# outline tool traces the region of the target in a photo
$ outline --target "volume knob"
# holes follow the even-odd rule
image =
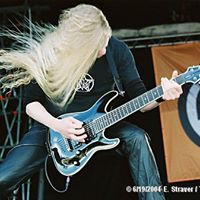
[[[75,161],[72,163],[76,166],[79,166],[80,165],[79,161]]]

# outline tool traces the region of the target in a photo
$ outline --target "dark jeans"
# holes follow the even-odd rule
[[[46,137],[48,129],[40,124],[35,123],[29,132],[24,136],[19,145],[12,149],[8,154],[4,161],[0,165],[0,199],[3,199],[3,195],[17,187],[23,180],[29,176],[34,172],[44,167],[44,164],[47,153],[45,145]],[[141,129],[129,123],[125,122],[121,122],[110,128],[106,132],[106,136],[111,137],[116,137],[120,138],[120,143],[116,149],[119,154],[127,157],[129,161],[131,175],[136,185],[141,186],[161,186],[160,178],[152,151],[149,145],[148,138],[147,134]],[[143,192],[138,194],[140,200],[165,200],[163,193],[159,192]]]

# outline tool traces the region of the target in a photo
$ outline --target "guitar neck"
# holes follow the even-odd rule
[[[150,103],[162,97],[163,93],[163,91],[162,86],[158,86],[154,88],[131,100],[124,104],[116,108],[111,111],[106,113],[92,121],[95,128],[95,132],[97,133],[111,126],[125,118],[132,114],[141,109]],[[182,85],[185,83],[185,79],[183,75],[184,74],[181,74],[173,80],[179,84]]]

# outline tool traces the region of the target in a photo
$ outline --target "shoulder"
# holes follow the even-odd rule
[[[109,41],[109,44],[108,45],[112,51],[116,50],[120,51],[118,50],[122,50],[129,47],[124,43],[124,42],[113,36],[112,36]]]
[[[120,56],[124,55],[125,56],[128,52],[128,55],[130,51],[129,48],[126,43],[119,39],[113,36],[112,36],[109,41],[108,48],[109,46],[110,50],[114,56],[118,56],[122,55]]]
[[[132,53],[131,53],[129,48],[125,42],[124,42],[113,36],[112,36],[109,41],[109,42],[108,46],[112,54],[116,61],[120,62],[120,60],[125,60],[129,58],[132,58]]]

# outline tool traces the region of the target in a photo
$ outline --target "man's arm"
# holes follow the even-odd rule
[[[84,128],[82,128],[82,125],[83,123],[79,121],[72,117],[68,117],[61,119],[56,118],[51,115],[44,107],[40,102],[35,101],[26,105],[26,112],[29,116],[35,120],[56,131],[60,133],[66,137],[67,138],[75,140],[82,142],[84,142],[84,140],[87,136],[86,134],[82,134],[85,132]]]
[[[121,42],[118,42],[118,47],[113,50],[115,52],[114,57],[118,67],[120,77],[123,83],[124,88],[129,98],[132,99],[146,92],[146,89],[144,84],[140,77],[139,73],[138,73],[134,58],[128,47],[128,46]],[[163,89],[163,93],[164,93],[162,98],[165,100],[172,100],[179,97],[182,92],[182,87],[172,80],[174,78],[179,74],[175,70],[172,75],[172,79],[171,80],[164,78],[161,79],[161,84]],[[144,112],[150,110],[151,110],[161,104],[156,101],[154,101],[143,108],[139,111]]]

